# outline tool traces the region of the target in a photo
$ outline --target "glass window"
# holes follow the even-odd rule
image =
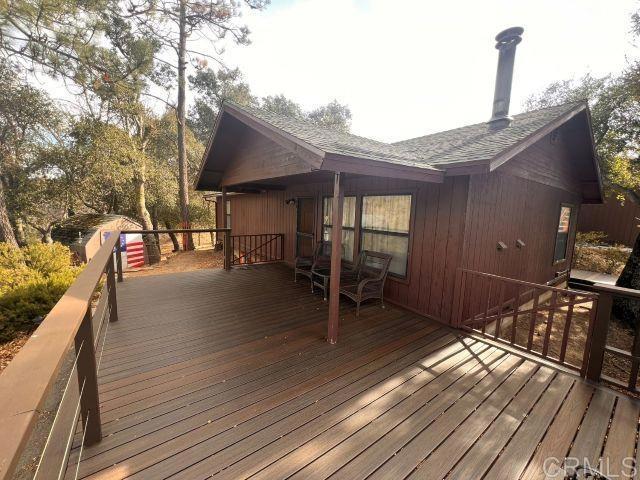
[[[354,257],[354,252],[356,201],[356,196],[345,196],[343,204],[342,239],[342,246],[343,250],[342,258],[348,261],[352,261]],[[332,197],[325,197],[323,200],[323,241],[331,241],[332,214]]]
[[[392,258],[389,271],[399,276],[406,276],[407,270],[411,208],[411,195],[386,195],[384,196],[364,196],[362,204],[362,234],[361,245],[363,250],[371,250],[391,254]]]
[[[571,226],[572,212],[572,206],[561,206],[560,215],[556,237],[554,252],[554,262],[566,260],[569,235]]]
[[[231,207],[230,200],[226,200],[225,212],[226,218],[226,228],[231,228]]]

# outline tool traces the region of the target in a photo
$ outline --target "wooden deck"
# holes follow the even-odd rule
[[[83,451],[79,469],[80,478],[265,478],[376,478],[525,479],[544,478],[543,460],[548,457],[576,457],[594,462],[602,454],[609,459],[611,475],[621,473],[622,458],[635,456],[640,403],[605,389],[595,388],[576,378],[455,332],[399,308],[381,309],[377,302],[364,307],[357,322],[352,304],[343,300],[339,344],[332,346],[322,340],[326,332],[327,307],[319,296],[311,296],[306,280],[294,285],[292,272],[282,266],[264,266],[230,271],[213,270],[125,279],[118,287],[119,321],[109,325],[99,372],[103,441]],[[79,448],[72,451],[68,476],[75,474]]]

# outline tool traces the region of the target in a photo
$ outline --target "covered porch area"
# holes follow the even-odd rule
[[[545,478],[545,471],[568,457],[595,464],[601,455],[609,460],[608,474],[623,474],[628,465],[622,459],[635,457],[640,403],[517,353],[471,337],[403,309],[366,303],[357,320],[352,305],[344,301],[340,307],[341,337],[337,346],[325,342],[328,305],[309,291],[307,282],[293,283],[293,271],[281,264],[222,270],[207,270],[127,279],[117,287],[119,320],[109,324],[103,350],[97,352],[102,441],[81,451],[79,433],[67,467],[67,478],[106,478],[266,478],[429,478]]]

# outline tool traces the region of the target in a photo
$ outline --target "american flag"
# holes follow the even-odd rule
[[[144,265],[144,244],[142,240],[142,236],[139,234],[126,234],[121,239],[121,243],[123,246],[123,250],[122,250],[126,257],[126,264],[127,268],[136,268]]]

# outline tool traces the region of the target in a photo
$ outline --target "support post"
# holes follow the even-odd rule
[[[109,316],[109,321],[113,322],[118,320],[118,311],[116,291],[116,276],[115,271],[112,262],[106,271],[108,294]]]
[[[117,276],[118,282],[123,282],[122,254],[122,237],[120,234],[118,240],[116,244],[116,256]]]
[[[224,243],[223,247],[224,251],[224,269],[228,271],[231,268],[232,254],[233,249],[231,243],[231,233],[229,229],[224,231]]]
[[[97,367],[95,353],[92,323],[91,307],[89,307],[75,337],[75,346],[77,357],[77,370],[79,386],[81,394],[80,405],[84,428],[85,429],[84,442],[85,446],[92,445],[100,441],[102,437],[97,376]]]
[[[331,344],[337,344],[339,322],[339,296],[341,265],[342,243],[342,223],[344,198],[343,177],[343,173],[337,172],[334,175],[334,187],[332,203],[331,258],[329,312],[327,341]]]
[[[586,374],[586,378],[597,383],[600,379],[604,358],[605,348],[613,302],[613,294],[606,292],[598,292],[597,308],[594,321],[590,344],[585,346],[589,351],[588,365]]]
[[[227,191],[226,187],[222,187],[221,192],[221,209],[222,219],[221,217],[222,223],[221,221],[222,228],[228,228],[227,223]]]

